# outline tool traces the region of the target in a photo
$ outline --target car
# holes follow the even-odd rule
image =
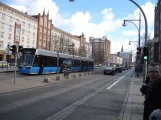
[[[115,69],[111,67],[108,67],[104,69],[104,73],[102,74],[107,75],[115,75]]]
[[[9,67],[9,63],[6,61],[0,61],[0,66],[1,68],[5,67]]]
[[[116,72],[120,72],[121,73],[122,72],[122,68],[120,67],[116,67]]]

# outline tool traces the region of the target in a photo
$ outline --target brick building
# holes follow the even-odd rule
[[[43,15],[40,15],[40,13],[37,15],[33,15],[32,17],[38,20],[37,36],[37,45],[36,47],[41,49],[45,49],[47,50],[49,49],[49,45],[51,30],[52,20],[49,20],[49,10],[46,16],[45,11],[45,10],[44,8]]]
[[[92,57],[94,60],[95,64],[104,64],[108,65],[109,64],[110,54],[110,49],[111,43],[107,38],[105,35],[103,38],[96,38],[90,37],[89,41],[90,41],[91,46],[92,44]]]

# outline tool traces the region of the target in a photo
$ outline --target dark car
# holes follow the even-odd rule
[[[108,67],[104,69],[104,75],[115,75],[115,71],[114,68],[110,67]]]
[[[122,68],[120,67],[116,67],[116,72],[120,72],[121,73],[122,72]]]

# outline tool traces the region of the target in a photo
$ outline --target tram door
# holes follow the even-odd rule
[[[45,57],[43,56],[39,56],[39,65],[40,69],[39,70],[39,74],[42,74],[45,62]]]

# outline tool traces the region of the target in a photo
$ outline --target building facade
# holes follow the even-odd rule
[[[121,57],[116,54],[110,54],[110,66],[113,67],[121,67],[123,64],[123,58]]]
[[[34,48],[36,48],[37,36],[37,30],[38,20],[30,16],[25,13],[19,11],[15,9],[0,2],[0,61],[3,60],[7,60],[10,55],[5,55],[7,54],[5,50],[6,50],[8,45],[12,45],[16,42],[20,43],[19,44],[19,45],[23,45],[23,47]],[[17,30],[16,32],[17,25],[19,28],[19,36],[17,36]]]
[[[86,42],[85,43],[86,56],[88,58],[92,58],[92,45],[90,43]]]
[[[47,15],[45,14],[45,10],[44,8],[43,15],[40,14],[40,13],[37,15],[33,15],[32,17],[38,20],[37,35],[37,43],[36,47],[40,49],[44,49],[49,50],[49,43],[51,34],[51,30],[52,20],[49,20],[49,10]]]
[[[80,46],[80,42],[79,38],[78,38],[73,35],[58,28],[52,25],[51,30],[51,37],[50,46],[50,50],[54,51],[58,51],[62,53],[65,53],[77,55],[78,54],[78,50]]]
[[[90,37],[89,39],[90,43],[92,46],[92,57],[94,60],[95,64],[103,64],[108,65],[109,63],[110,54],[110,50],[111,42],[107,39],[108,38],[104,36],[103,38],[96,38]]]
[[[119,52],[119,56],[120,56],[124,59],[123,62],[123,66],[128,66],[132,65],[132,52]]]
[[[161,15],[161,11],[160,13],[161,7],[161,0],[158,0],[158,2],[155,8],[154,19],[154,32],[153,47],[153,52],[152,50],[153,54],[152,52],[153,59],[154,58],[152,62],[160,62],[161,63],[161,61],[159,61],[159,58],[161,60],[160,57],[161,58],[160,52],[161,54],[161,49],[160,50],[159,52],[159,48],[161,48],[161,43],[160,40],[161,42],[161,23],[160,25],[161,21],[161,17],[160,19]]]

